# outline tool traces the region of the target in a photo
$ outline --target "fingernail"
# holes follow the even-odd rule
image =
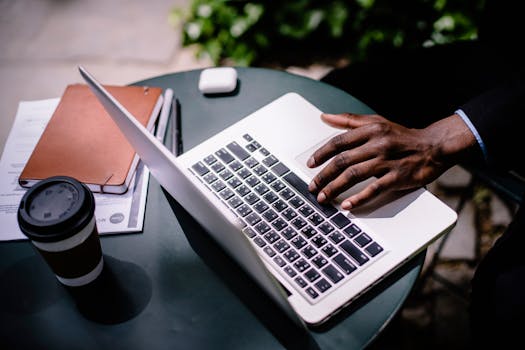
[[[326,199],[326,194],[325,196],[324,192],[320,192],[317,198],[317,201],[320,202],[324,202]]]
[[[317,186],[315,182],[313,181],[309,184],[308,188],[310,192],[315,192],[317,190]]]
[[[307,166],[310,167],[314,167],[315,165],[315,159],[312,157],[310,157],[307,162]]]
[[[343,201],[341,205],[342,209],[346,210],[350,210],[352,207],[352,203],[348,200],[344,200],[346,201]]]

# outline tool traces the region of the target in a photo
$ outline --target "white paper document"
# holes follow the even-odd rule
[[[26,239],[25,235],[20,231],[17,220],[17,212],[20,201],[26,190],[18,184],[18,178],[59,102],[59,98],[33,101],[24,101],[20,102],[15,120],[4,148],[0,163],[0,241]],[[134,232],[142,232],[149,176],[149,169],[140,161],[135,176],[126,193],[121,195],[94,193],[96,206],[95,212],[99,234]]]

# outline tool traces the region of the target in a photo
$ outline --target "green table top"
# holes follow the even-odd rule
[[[27,241],[0,242],[0,348],[5,349],[197,349],[277,349],[281,348],[322,349],[360,349],[370,343],[402,306],[418,276],[424,260],[423,252],[348,307],[324,327],[307,331],[295,328],[262,291],[215,243],[179,204],[166,194],[152,176],[149,185],[143,233],[103,236],[101,240],[106,266],[103,276],[92,286],[82,289],[68,290],[58,283],[45,263]],[[292,91],[299,93],[326,112],[372,112],[367,106],[342,91],[315,80],[280,71],[255,68],[238,68],[239,86],[235,93],[226,96],[206,97],[199,92],[197,86],[200,70],[169,74],[135,83],[172,89],[180,102],[184,148],[188,149],[283,94]]]

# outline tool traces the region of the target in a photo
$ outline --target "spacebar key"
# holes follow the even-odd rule
[[[308,185],[293,172],[289,172],[289,173],[282,177],[287,182],[293,187],[300,193],[302,194],[304,198],[308,200],[311,204],[321,211],[325,217],[330,217],[338,212],[336,208],[330,205],[323,205],[318,202],[315,195],[311,193],[308,189]]]

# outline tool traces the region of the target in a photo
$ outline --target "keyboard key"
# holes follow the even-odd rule
[[[251,188],[252,186],[252,188],[258,185],[260,182],[258,178],[254,176],[250,176],[246,181]]]
[[[317,231],[313,228],[311,226],[307,226],[302,229],[301,228],[301,232],[308,240],[317,234]]]
[[[272,207],[277,210],[276,211],[280,212],[286,209],[289,206],[282,200],[280,199],[278,200],[272,204]]]
[[[204,158],[204,162],[208,165],[211,165],[217,162],[217,159],[212,155],[210,155]]]
[[[243,168],[238,171],[237,173],[242,179],[246,179],[252,175],[252,174],[248,169],[243,167]]]
[[[362,252],[353,244],[350,241],[346,240],[341,243],[340,247],[350,256],[360,265],[362,265],[369,261],[369,258]]]
[[[291,277],[293,277],[297,275],[297,273],[289,266],[287,266],[282,269]]]
[[[278,240],[279,240],[280,236],[274,231],[273,230],[265,234],[264,235],[265,240],[269,243],[272,244]]]
[[[336,283],[338,282],[344,278],[344,275],[340,272],[332,265],[331,264],[327,266],[321,271],[334,283]]]
[[[331,218],[331,222],[335,224],[338,228],[343,228],[347,226],[351,221],[342,213],[338,213],[338,214]]]
[[[333,255],[338,253],[338,251],[333,245],[329,244],[325,246],[320,250],[328,257],[334,256]]]
[[[228,200],[228,204],[233,208],[235,208],[242,204],[244,202],[237,196],[235,196]]]
[[[268,184],[269,184],[276,180],[277,179],[275,175],[271,173],[267,172],[261,177],[264,182]]]
[[[274,202],[278,199],[277,195],[276,195],[272,192],[267,192],[263,197],[266,202],[270,204]]]
[[[317,255],[313,260],[312,258],[312,263],[319,268],[320,268],[327,264],[328,262],[328,260],[321,255]]]
[[[350,238],[354,237],[356,235],[361,232],[361,230],[357,225],[353,224],[343,230]]]
[[[233,173],[229,170],[227,169],[225,170],[219,174],[219,175],[222,179],[226,181],[226,180],[230,179],[233,175]]]
[[[305,260],[302,258],[300,258],[300,259],[293,263],[293,265],[299,272],[303,272],[309,268],[310,268],[310,264]]]
[[[296,217],[297,215],[297,214],[293,209],[289,208],[287,208],[280,214],[282,215],[289,221]]]
[[[246,144],[246,149],[251,152],[253,152],[257,150],[257,148],[251,143],[247,145]]]
[[[289,240],[298,234],[297,233],[293,228],[292,228],[288,226],[282,231],[281,232],[282,236],[283,236],[288,240]]]
[[[282,253],[284,252],[290,248],[290,245],[284,240],[282,239],[278,241],[274,244],[274,248],[280,253]]]
[[[265,246],[263,249],[264,252],[270,257],[272,257],[276,255],[275,251],[269,246]]]
[[[261,235],[267,233],[271,229],[269,225],[265,222],[260,222],[255,226],[255,230]]]
[[[323,236],[319,235],[315,236],[317,237],[312,238],[311,242],[318,248],[320,248],[326,244],[327,242],[327,241]]]
[[[280,256],[275,256],[273,260],[279,267],[283,267],[286,263]]]
[[[261,221],[261,219],[257,214],[253,213],[252,213],[248,215],[243,219],[251,226],[255,226],[254,225]]]
[[[259,213],[263,213],[264,212],[269,208],[267,204],[262,201],[258,201],[253,207],[254,210]]]
[[[303,205],[299,210],[300,213],[305,217],[307,217],[311,215],[314,211],[310,206],[306,205]]]
[[[254,189],[259,195],[263,195],[269,191],[269,189],[265,184],[261,183],[259,183]]]
[[[258,201],[259,201],[259,198],[255,193],[251,192],[244,197],[244,199],[248,204],[252,205]]]
[[[252,191],[246,185],[242,185],[238,187],[234,190],[242,197],[246,195]]]
[[[304,201],[298,196],[296,196],[289,200],[289,202],[293,207],[297,209],[298,208],[304,204]]]
[[[319,225],[324,220],[319,214],[315,213],[309,217],[308,218],[309,221],[315,226]]]
[[[209,172],[209,170],[203,163],[199,161],[200,162],[195,163],[191,168],[200,176],[202,176]]]
[[[222,148],[216,152],[215,151],[215,155],[225,163],[228,164],[234,160],[234,158],[226,149]]]
[[[236,160],[232,162],[229,165],[230,169],[231,169],[236,172],[237,171],[243,168],[242,164],[238,161]]]
[[[289,168],[280,162],[279,162],[275,164],[271,169],[276,175],[280,177],[288,172],[289,172]]]
[[[212,165],[211,166],[212,170],[217,173],[220,173],[223,169],[224,171],[225,167],[222,163],[218,162],[217,162]]]
[[[264,212],[263,217],[269,222],[271,222],[278,217],[277,213],[271,209]]]
[[[253,241],[260,247],[264,247],[266,244],[266,243],[261,237],[257,236],[258,237],[255,237]]]
[[[314,284],[315,287],[322,293],[323,293],[330,288],[331,288],[331,284],[323,278]]]
[[[295,195],[293,191],[291,189],[287,188],[284,188],[279,194],[283,199],[287,200],[294,196]]]
[[[305,290],[312,299],[314,299],[318,297],[320,295],[311,287],[306,288]]]
[[[256,174],[260,176],[261,176],[267,172],[267,170],[263,165],[259,165],[257,166],[253,169]]]
[[[377,242],[373,242],[365,248],[365,251],[370,255],[373,257],[383,251],[383,249]]]
[[[307,282],[301,277],[299,276],[294,279],[294,280],[299,286],[299,287],[303,288],[307,286]]]
[[[284,219],[279,218],[272,222],[272,226],[278,231],[279,231],[283,229],[289,225],[283,220]]]
[[[247,151],[236,142],[232,142],[226,146],[232,153],[240,159],[243,160],[244,160],[251,156],[250,155]]]
[[[242,184],[242,182],[236,177],[231,177],[227,182],[230,187],[235,188]]]
[[[256,236],[256,232],[251,228],[249,227],[245,227],[243,230],[243,231],[246,235],[247,236],[250,238],[252,238]]]
[[[304,273],[304,276],[311,282],[313,282],[319,278],[320,278],[321,275],[313,268]]]
[[[354,239],[354,243],[355,241],[360,247],[364,247],[365,246],[373,240],[364,232]]]
[[[337,209],[330,205],[323,205],[318,202],[315,195],[309,192],[308,185],[293,172],[288,172],[283,178],[293,187],[311,204],[322,212],[325,217],[330,217],[336,213],[337,213]]]
[[[336,231],[332,233],[327,237],[336,244],[338,244],[346,238],[340,233],[341,232]]]
[[[317,254],[317,252],[311,245],[307,245],[306,247],[301,250],[301,253],[308,259],[310,259]]]
[[[226,188],[218,194],[225,200],[227,200],[231,198],[235,194],[228,188]]]
[[[269,156],[270,154],[270,153],[267,149],[263,148],[261,148],[260,151],[261,154],[265,156]]]
[[[217,181],[213,183],[211,187],[217,192],[219,192],[225,188],[227,186],[221,181]]]
[[[253,141],[253,137],[252,139],[251,135],[247,134],[244,134],[243,137],[246,141],[250,142]]]
[[[275,156],[271,155],[270,155],[261,162],[267,166],[267,167],[271,167],[278,162],[277,158]]]
[[[291,241],[292,245],[294,245],[297,249],[301,249],[303,247],[307,244],[306,240],[300,236],[296,235]]]
[[[326,222],[324,222],[318,226],[319,229],[326,234],[328,234],[334,230],[335,228],[329,223],[325,221]]]
[[[340,253],[334,257],[333,260],[347,275],[351,273],[357,269],[357,267],[347,258],[341,253]]]
[[[271,186],[277,193],[286,187],[281,181],[277,180],[272,183]]]
[[[251,157],[244,161],[246,166],[250,168],[254,168],[255,166],[259,165],[259,163],[255,158]]]
[[[302,218],[298,216],[299,217],[294,218],[291,222],[292,225],[298,229],[300,229],[307,225],[306,221],[302,219]]]
[[[236,211],[241,217],[244,217],[252,213],[252,209],[246,204],[243,204],[237,208]]]
[[[300,256],[294,249],[290,249],[284,253],[284,257],[291,263],[298,259]]]

